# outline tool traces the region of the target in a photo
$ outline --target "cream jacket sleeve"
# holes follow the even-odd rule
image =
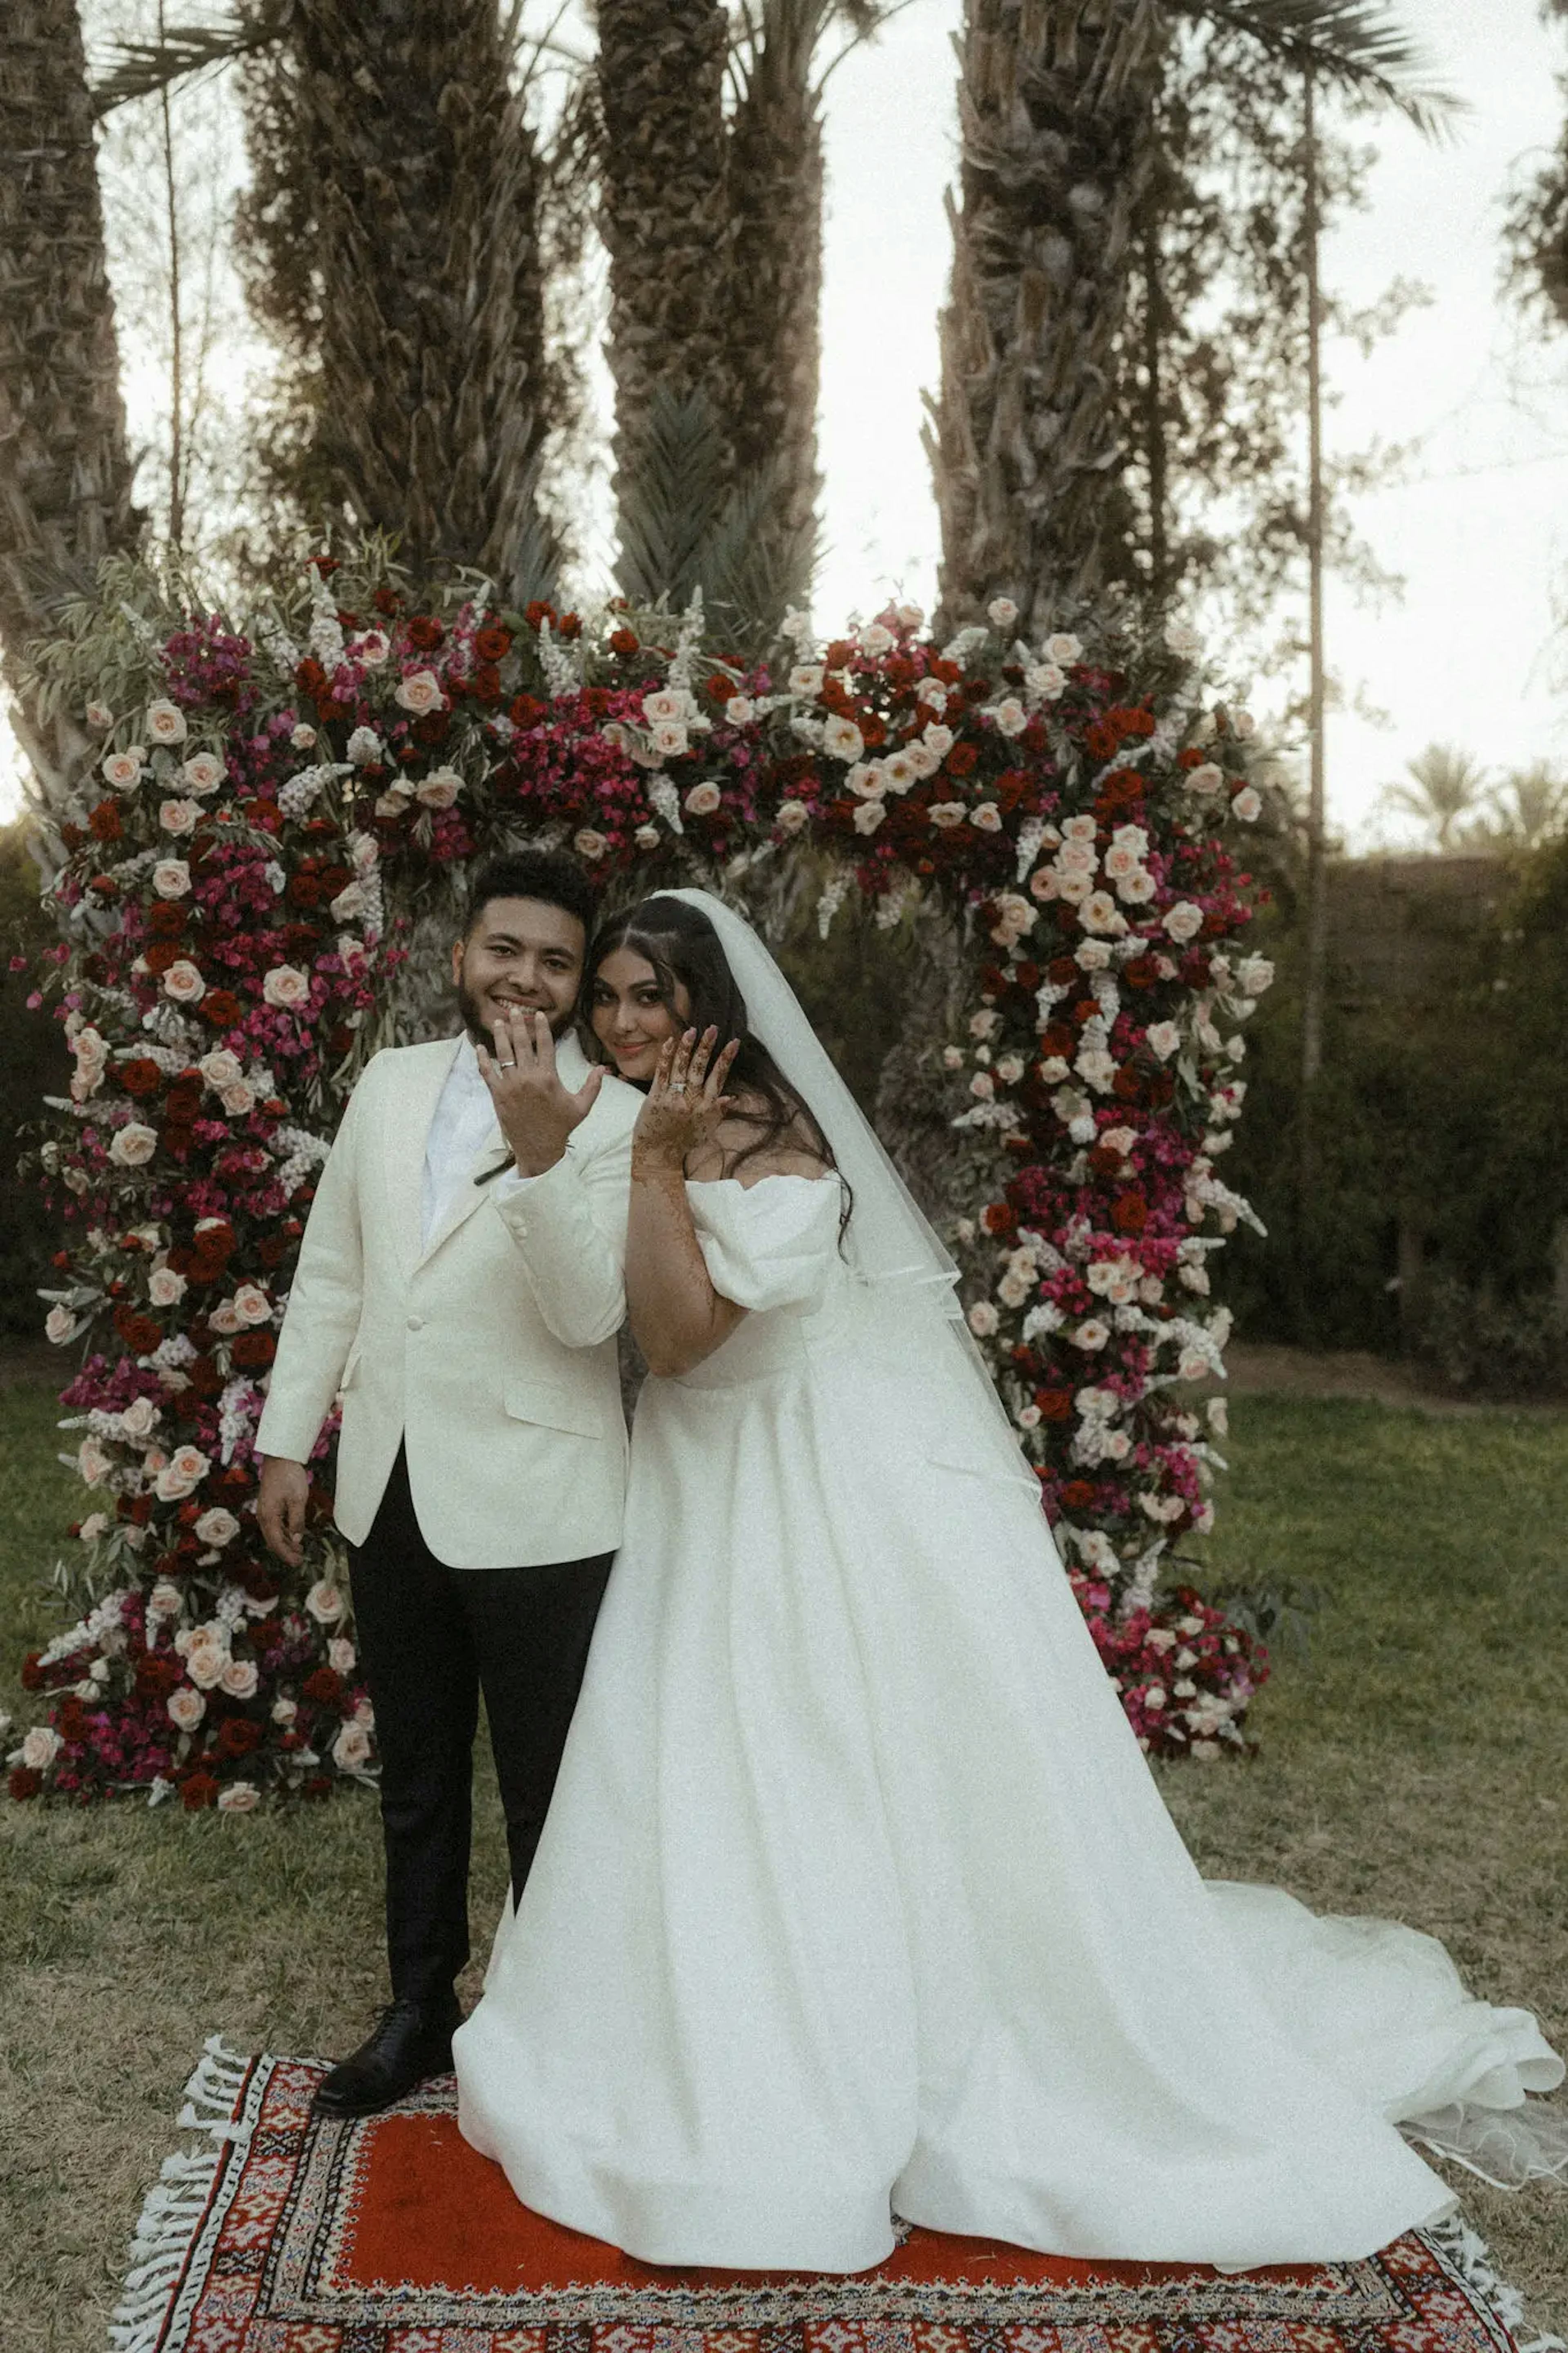
[[[351,1348],[361,1322],[363,1299],[363,1262],[355,1154],[363,1114],[363,1081],[353,1094],[320,1178],[302,1240],[256,1443],[258,1454],[307,1462],[335,1398]]]
[[[628,1219],[633,1110],[620,1129],[585,1141],[574,1136],[559,1162],[538,1176],[508,1181],[495,1204],[523,1261],[531,1293],[549,1331],[564,1345],[593,1348],[615,1335],[626,1318],[624,1271]]]

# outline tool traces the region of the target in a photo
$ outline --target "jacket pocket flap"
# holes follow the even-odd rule
[[[504,1409],[510,1418],[595,1439],[605,1436],[605,1414],[596,1400],[583,1398],[559,1385],[522,1377],[507,1383],[503,1395]]]

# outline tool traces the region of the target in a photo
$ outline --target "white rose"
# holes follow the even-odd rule
[[[187,959],[180,958],[170,965],[163,977],[164,993],[176,1004],[195,1004],[205,993],[205,983],[196,966]]]
[[[178,1616],[183,1605],[181,1589],[169,1579],[161,1578],[154,1585],[148,1598],[148,1611],[151,1616],[161,1619]]]
[[[1023,704],[1011,696],[996,705],[991,714],[997,731],[1006,737],[1014,737],[1021,733],[1028,724],[1028,715]]]
[[[299,1007],[308,1001],[310,983],[307,975],[296,966],[284,965],[273,968],[266,975],[263,985],[263,995],[266,1002],[276,1007],[287,1008]]]
[[[604,834],[589,828],[578,829],[574,838],[574,848],[578,856],[589,862],[596,861],[604,856],[609,846],[607,839]]]
[[[960,802],[933,803],[927,811],[929,822],[942,829],[951,829],[963,824],[967,812],[965,805]]]
[[[1205,762],[1189,771],[1186,776],[1187,790],[1205,797],[1211,797],[1221,790],[1225,782],[1223,769],[1214,762]]]
[[[192,1682],[202,1691],[211,1691],[219,1684],[230,1656],[226,1640],[220,1632],[210,1628],[202,1628],[195,1632],[185,1652],[185,1666]]]
[[[650,823],[637,827],[633,836],[634,845],[644,851],[651,850],[658,847],[660,837],[658,828]]]
[[[978,1301],[969,1309],[967,1318],[971,1329],[976,1337],[984,1338],[994,1336],[999,1328],[1000,1320],[996,1308],[988,1301]]]
[[[1025,683],[1027,691],[1038,700],[1049,702],[1059,698],[1067,683],[1066,672],[1055,662],[1047,661],[1031,667],[1026,672]]]
[[[216,1506],[202,1514],[195,1524],[194,1532],[200,1544],[212,1548],[220,1548],[230,1543],[240,1533],[240,1523],[235,1515],[223,1507]]]
[[[336,1637],[328,1642],[328,1662],[335,1672],[345,1677],[353,1673],[357,1663],[355,1649],[353,1642],[342,1637]]]
[[[994,1082],[989,1071],[982,1070],[973,1073],[970,1082],[970,1092],[981,1101],[991,1099],[994,1093]]]
[[[792,668],[788,675],[787,684],[791,693],[802,697],[816,697],[820,694],[824,682],[825,673],[821,664],[801,664]]]
[[[75,1316],[69,1308],[59,1303],[51,1307],[46,1319],[45,1329],[47,1337],[53,1345],[64,1345],[75,1335],[79,1326]]]
[[[206,1702],[201,1692],[187,1685],[182,1685],[170,1695],[166,1704],[166,1711],[172,1722],[183,1732],[194,1731],[206,1713]]]
[[[406,674],[395,691],[395,700],[401,707],[416,715],[426,715],[443,707],[445,698],[438,677],[427,668]]]
[[[304,1605],[309,1614],[321,1625],[334,1624],[344,1616],[347,1605],[341,1589],[328,1578],[316,1581],[306,1596]]]
[[[117,1131],[110,1146],[110,1157],[120,1166],[127,1168],[143,1166],[152,1156],[157,1145],[157,1132],[141,1122],[132,1121]]]
[[[233,1296],[233,1304],[237,1314],[242,1323],[248,1325],[260,1325],[271,1321],[272,1304],[265,1292],[253,1282],[238,1286]]]
[[[1259,794],[1248,785],[1236,795],[1231,802],[1232,814],[1244,822],[1253,823],[1261,813],[1262,805]]]
[[[137,1398],[124,1409],[120,1418],[121,1430],[129,1437],[140,1439],[150,1435],[159,1418],[158,1409],[151,1398],[144,1396]]]
[[[997,805],[988,800],[976,805],[969,813],[969,821],[974,828],[986,832],[995,832],[1001,829],[1002,818]]]
[[[1168,1060],[1177,1050],[1181,1042],[1180,1031],[1176,1024],[1167,1019],[1152,1025],[1146,1032],[1147,1041],[1151,1049],[1162,1061]]]
[[[199,804],[193,799],[169,798],[161,803],[159,814],[160,826],[163,830],[175,836],[188,835],[193,829],[201,814]],[[164,895],[183,895],[183,892],[171,893],[165,892]],[[188,887],[188,874],[184,889]]]
[[[875,658],[890,650],[897,642],[894,634],[881,622],[873,622],[860,629],[859,643],[863,651]]]
[[[844,778],[846,788],[852,794],[862,798],[880,798],[887,787],[887,778],[881,762],[858,761],[848,768]]]
[[[221,1107],[232,1117],[246,1116],[254,1109],[257,1098],[254,1091],[247,1082],[240,1081],[222,1091],[220,1097]]]
[[[1275,966],[1269,959],[1257,955],[1245,958],[1239,968],[1237,976],[1243,990],[1248,997],[1257,997],[1266,992],[1275,979]]]
[[[63,1746],[62,1736],[51,1727],[37,1725],[28,1730],[21,1745],[20,1760],[23,1766],[34,1771],[43,1771],[48,1768]]]
[[[781,804],[774,821],[779,830],[789,836],[797,833],[808,823],[810,812],[805,803],[798,799],[789,799]]]
[[[158,1471],[153,1490],[161,1501],[179,1501],[189,1495],[205,1477],[211,1466],[209,1458],[193,1445],[185,1444],[177,1448],[173,1458]]]
[[[888,755],[880,764],[880,771],[887,788],[900,796],[909,790],[919,778],[921,772],[921,765],[908,750],[900,750]]]
[[[955,739],[952,729],[932,722],[923,728],[921,740],[938,762],[944,759],[952,747]]]
[[[730,723],[736,726],[749,725],[755,717],[755,706],[751,698],[737,694],[729,699],[725,707],[725,717]]]
[[[352,1772],[361,1770],[368,1763],[371,1754],[371,1741],[367,1729],[358,1723],[351,1721],[343,1724],[333,1743],[331,1753],[333,1760],[342,1771]]]
[[[684,798],[683,806],[689,813],[697,816],[710,816],[721,807],[721,797],[720,787],[712,781],[703,781],[692,786]]]
[[[825,750],[833,756],[848,763],[858,762],[865,748],[861,732],[853,722],[840,715],[834,715],[826,723],[823,740]]]
[[[1168,910],[1163,919],[1163,925],[1173,941],[1183,943],[1192,940],[1202,929],[1204,918],[1201,910],[1190,902],[1180,901]]]
[[[346,744],[346,758],[356,766],[384,761],[384,750],[380,738],[374,729],[360,724],[352,731]]]
[[[410,804],[410,797],[406,791],[399,786],[379,796],[374,805],[374,814],[384,819],[395,818],[403,815]]]
[[[230,1049],[216,1049],[203,1056],[196,1066],[208,1085],[218,1092],[240,1082],[243,1077],[243,1066]]]
[[[652,750],[662,759],[681,757],[686,754],[689,747],[688,729],[681,722],[665,721],[658,723],[650,730],[649,740]]]
[[[1018,1426],[1026,1430],[1031,1430],[1037,1427],[1043,1417],[1039,1407],[1031,1402],[1018,1409],[1016,1417]]]
[[[391,649],[390,640],[383,629],[373,628],[353,641],[349,649],[353,659],[365,669],[380,668],[388,659]]]
[[[444,810],[453,806],[462,789],[463,779],[448,766],[431,773],[415,786],[414,797],[422,806],[437,810]]]
[[[1137,869],[1123,877],[1117,884],[1117,895],[1125,904],[1143,904],[1154,895],[1156,886],[1153,876],[1146,870]]]
[[[1091,892],[1080,906],[1079,920],[1087,930],[1114,934],[1126,931],[1127,923],[1110,893],[1101,891]]]
[[[174,900],[187,895],[191,887],[190,869],[186,861],[179,859],[164,859],[157,862],[153,871],[152,880],[154,892],[164,900]]]
[[[298,1714],[298,1703],[288,1696],[279,1695],[273,1703],[270,1711],[271,1721],[287,1726],[294,1722]]]
[[[1015,1053],[1002,1056],[995,1067],[995,1077],[1005,1085],[1016,1085],[1024,1074],[1025,1064],[1021,1058]]]
[[[1229,723],[1231,731],[1236,737],[1243,741],[1250,740],[1256,733],[1257,723],[1253,714],[1244,709],[1231,714]]]
[[[295,725],[289,735],[290,745],[296,750],[304,751],[313,748],[317,741],[317,730],[307,723],[301,723]]]
[[[174,702],[162,699],[153,702],[148,706],[145,715],[147,733],[153,743],[167,745],[180,743],[185,739],[187,729],[184,715]]]
[[[256,1662],[249,1659],[240,1660],[230,1657],[220,1678],[222,1689],[231,1697],[245,1701],[255,1695],[258,1683],[258,1672]]]
[[[1081,970],[1088,972],[1101,971],[1108,968],[1111,960],[1110,948],[1103,940],[1090,937],[1080,942],[1074,952],[1074,960]]]
[[[855,809],[852,825],[858,835],[868,836],[874,832],[884,821],[886,815],[886,804],[879,799],[864,800]]]
[[[127,793],[134,789],[139,783],[144,766],[144,747],[134,745],[107,754],[100,765],[100,773],[111,788],[121,793]]]
[[[1000,633],[1012,629],[1019,617],[1019,608],[1012,599],[999,596],[988,605],[987,615],[994,628]]]
[[[189,792],[199,798],[207,797],[223,784],[226,773],[225,764],[211,752],[204,751],[194,754],[184,762],[181,772]]]
[[[1069,669],[1080,659],[1083,649],[1079,638],[1069,633],[1058,633],[1047,639],[1045,651],[1050,660],[1064,670]]]
[[[220,1790],[216,1802],[217,1810],[222,1813],[246,1813],[255,1810],[260,1802],[260,1793],[253,1784],[242,1780],[227,1785]]]
[[[1047,902],[1060,896],[1061,877],[1054,866],[1045,866],[1036,870],[1029,879],[1028,887],[1031,895],[1041,902]]]
[[[102,732],[114,724],[114,715],[110,707],[100,702],[95,701],[88,704],[85,714],[86,724],[97,732]]]
[[[1079,1325],[1070,1335],[1076,1345],[1087,1351],[1095,1352],[1105,1347],[1110,1336],[1110,1328],[1099,1318],[1090,1318]]]

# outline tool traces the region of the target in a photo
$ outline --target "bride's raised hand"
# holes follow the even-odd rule
[[[678,1039],[667,1039],[634,1131],[634,1164],[683,1170],[687,1159],[711,1140],[734,1103],[722,1091],[741,1042],[732,1039],[715,1054],[719,1031],[711,1026],[700,1036],[689,1029]]]

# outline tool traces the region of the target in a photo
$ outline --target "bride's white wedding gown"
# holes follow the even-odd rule
[[[716,1290],[753,1311],[688,1377],[647,1381],[637,1414],[626,1525],[542,1841],[521,1906],[500,1929],[483,2000],[456,2039],[462,2130],[533,2210],[657,2263],[839,2272],[873,2266],[893,2248],[889,2209],[918,2223],[1070,2255],[1198,2261],[1231,2267],[1361,2256],[1447,2208],[1451,2194],[1390,2123],[1466,2100],[1504,2109],[1563,2075],[1529,2014],[1468,2000],[1439,1945],[1392,1924],[1319,1920],[1277,1890],[1202,1883],[1164,1809],[1048,1542],[1034,1482],[993,1432],[957,1427],[922,1384],[922,1346],[900,1344],[838,1256],[838,1184],[791,1176],[691,1186],[692,1212]]]

